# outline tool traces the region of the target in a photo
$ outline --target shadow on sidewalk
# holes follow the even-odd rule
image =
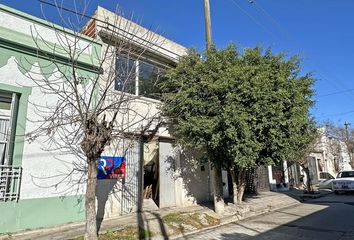
[[[169,239],[169,237],[165,226],[163,222],[163,220],[160,214],[156,212],[150,211],[144,211],[142,212],[137,212],[137,217],[139,233],[139,240],[144,239],[151,239],[151,237],[149,234],[153,232],[151,228],[151,226],[156,220],[158,223],[158,231],[163,238],[164,239]],[[153,217],[147,217],[150,213]]]

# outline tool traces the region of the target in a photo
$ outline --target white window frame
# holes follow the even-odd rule
[[[139,80],[140,74],[140,62],[146,63],[158,68],[163,69],[170,67],[162,63],[151,61],[148,59],[143,59],[129,58],[134,61],[135,72],[135,76],[134,83],[135,83],[134,87],[134,91],[133,93],[129,93],[125,92],[127,94],[132,94],[136,96],[140,96],[147,99],[156,100],[156,99],[148,97],[145,96],[139,93],[140,89],[139,85],[140,79]],[[118,59],[119,55],[117,55],[116,57],[116,61]],[[123,57],[125,57],[124,54]],[[115,90],[118,91],[120,90]]]
[[[3,117],[4,121],[8,121],[7,125],[7,132],[3,135],[7,135],[5,141],[5,146],[4,151],[0,154],[5,156],[0,158],[1,162],[0,163],[0,202],[9,201],[18,201],[19,199],[20,186],[22,173],[22,168],[18,166],[13,166],[13,156],[15,136],[16,127],[18,110],[19,98],[20,96],[16,93],[10,93],[11,97],[10,114],[8,117],[8,120]],[[6,98],[9,93],[4,92],[0,91],[0,95],[1,94]]]

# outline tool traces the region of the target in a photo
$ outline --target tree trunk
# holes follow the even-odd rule
[[[85,204],[86,221],[85,234],[85,240],[96,240],[98,239],[97,235],[96,212],[96,195],[97,173],[97,169],[96,160],[94,159],[88,159],[88,176],[86,189]]]
[[[242,203],[242,201],[246,185],[245,176],[246,178],[246,170],[244,169],[239,169],[237,173],[237,184],[238,188],[237,195],[237,201],[238,203]]]
[[[237,182],[236,169],[234,168],[229,172],[231,173],[232,181],[233,197],[232,196],[233,204],[238,204],[238,198],[237,200],[238,190]]]
[[[350,164],[353,170],[354,170],[354,162],[353,153],[349,153],[350,160]]]
[[[307,192],[311,193],[313,191],[312,188],[311,183],[310,172],[308,167],[302,166],[303,169],[306,175],[306,188]]]
[[[220,167],[215,167],[214,170],[214,179],[213,183],[214,187],[214,208],[216,213],[221,214],[224,212],[224,205],[223,192],[222,175],[222,171]]]

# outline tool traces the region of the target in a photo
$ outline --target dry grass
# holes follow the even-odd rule
[[[202,223],[200,218],[201,214],[197,213],[188,214],[184,213],[172,213],[167,215],[162,218],[163,221],[168,227],[173,229],[175,233],[183,233],[188,232],[189,228],[188,226],[190,226],[190,228],[197,229],[201,229],[206,227],[213,226],[219,224],[220,220],[206,214],[202,214],[206,220],[208,224],[204,224]]]
[[[105,234],[99,235],[98,239],[101,240],[133,240],[152,237],[153,235],[150,231],[144,230],[140,230],[136,227],[127,227],[125,228],[120,230],[114,231],[107,231]],[[81,236],[70,240],[84,240],[84,236]]]
[[[208,227],[213,226],[220,224],[220,220],[214,217],[204,213],[187,213],[180,212],[168,214],[162,217],[163,222],[167,225],[170,230],[173,230],[172,234],[176,234],[185,233],[189,231],[201,229]],[[100,235],[98,239],[101,240],[133,240],[140,239],[149,238],[153,236],[152,232],[145,230],[139,230],[136,226],[127,227],[120,230],[112,231],[108,231],[104,234]],[[84,237],[78,237],[70,240],[84,240]]]
[[[207,221],[208,221],[209,225],[209,226],[213,226],[221,224],[220,223],[220,219],[215,218],[207,214],[204,215],[206,216],[204,216]]]

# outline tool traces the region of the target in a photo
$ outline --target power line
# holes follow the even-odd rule
[[[270,14],[255,0],[252,0],[252,5],[255,6],[256,10],[262,14],[275,26],[289,39],[296,44],[296,45],[301,46],[288,32],[287,30],[283,28],[281,24]],[[346,93],[351,92],[346,87],[340,84],[339,83],[338,79],[331,74],[319,64],[320,63],[313,59],[312,60],[323,72],[327,72],[327,75],[332,75],[332,78],[336,79],[337,81],[330,80],[330,78],[327,78],[323,76],[324,75],[319,72],[317,72],[318,75],[329,82],[337,88],[339,87],[340,89],[344,89],[346,90],[335,92],[337,93],[331,93],[328,95],[324,95],[326,96],[334,95],[337,94],[342,93]],[[302,49],[305,54],[306,54],[306,50]],[[350,95],[348,96],[352,97],[354,96]]]
[[[283,28],[277,21],[277,20],[273,18],[271,14],[270,14],[255,0],[251,0],[250,3],[255,6],[256,10],[266,17],[267,19],[289,39],[297,45],[299,45],[291,35],[285,30]],[[231,2],[253,21],[259,26],[273,36],[276,36],[260,23],[251,15],[234,0],[230,0]],[[339,91],[327,94],[316,96],[318,97],[322,97],[334,95],[348,92],[353,90],[350,89],[348,90]],[[321,76],[322,76],[323,79],[327,79],[320,73],[317,74]],[[343,87],[339,86],[339,88],[343,89]],[[303,48],[302,50],[304,52],[305,52]],[[317,65],[319,65],[318,62]]]
[[[276,38],[278,38],[275,35],[262,24],[258,21],[243,8],[235,1],[237,0],[230,0],[231,2],[232,3],[238,8],[246,15],[256,24],[269,34]]]
[[[263,15],[267,17],[270,22],[272,22],[275,26],[276,24],[276,27],[282,31],[283,31],[283,29],[281,25],[277,22],[278,21],[271,16],[273,15],[270,15],[260,4],[259,5],[257,1],[254,0],[251,2],[250,3],[255,6],[258,11],[263,13]],[[290,38],[292,37],[287,33],[289,32],[285,32],[285,33],[289,39]]]
[[[291,36],[278,22],[278,21],[273,18],[272,15],[267,12],[256,0],[253,0],[249,2],[256,7],[256,10],[268,18],[273,25],[278,29],[290,40],[294,43],[299,46],[302,46],[295,39],[291,37]],[[318,97],[324,97],[354,91],[354,89],[346,89],[346,87],[341,86],[338,82],[337,80],[336,82],[325,77],[320,72],[316,73],[325,80],[326,80],[332,84],[337,88],[343,89],[344,88],[346,90],[338,91],[334,92],[317,96]],[[267,29],[260,23],[234,0],[229,0],[237,7],[246,15],[259,26],[263,29],[265,30],[273,36],[275,35]],[[332,114],[328,114],[323,116],[319,116],[318,118],[326,118],[334,116],[340,116],[354,113],[354,109],[350,111]],[[313,62],[323,71],[328,73],[316,60],[312,59]],[[306,54],[305,49],[301,48],[304,53]],[[353,97],[352,95],[349,96]]]
[[[324,116],[319,116],[318,118],[322,119],[324,118],[336,116],[340,116],[354,113],[354,110],[352,110],[350,111],[344,112],[332,114],[322,115]]]
[[[123,34],[116,32],[114,33],[116,34],[124,37],[124,35],[125,34],[131,34],[129,31],[112,24],[107,21],[103,21],[99,19],[92,16],[87,15],[84,13],[80,13],[67,7],[61,6],[63,5],[59,6],[57,4],[48,2],[49,1],[43,0],[37,0],[41,3],[46,4],[50,6],[58,8],[61,10],[72,13],[77,14],[88,19],[96,21],[107,25],[113,28],[114,29],[115,28],[124,33],[124,34]],[[142,37],[136,36],[135,37],[135,38],[141,40],[139,41],[148,42],[150,46],[151,45],[152,45],[170,53],[175,55],[177,57],[169,57],[175,60],[179,60],[177,59],[182,56],[156,43],[150,41]],[[153,50],[153,48],[148,46],[144,46],[150,50]],[[135,42],[133,43],[138,43],[138,41],[131,39],[130,41]],[[148,29],[147,29],[147,31],[152,31]],[[162,54],[165,55],[167,54]]]
[[[340,91],[328,93],[327,94],[317,95],[317,97],[325,97],[329,96],[336,95],[340,94],[354,91],[354,89],[349,89],[341,91]]]

